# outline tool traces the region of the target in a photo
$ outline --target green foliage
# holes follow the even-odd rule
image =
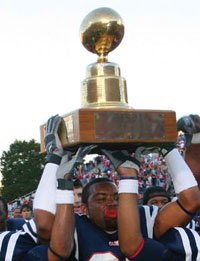
[[[0,160],[2,177],[2,183],[3,187],[2,191],[2,195],[8,202],[13,200],[30,192],[36,189],[39,182],[43,167],[44,167],[45,157],[44,155],[40,153],[40,144],[35,142],[35,139],[28,142],[24,141],[20,141],[16,140],[10,147],[8,151],[4,151]]]

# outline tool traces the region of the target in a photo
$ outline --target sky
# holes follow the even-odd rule
[[[148,109],[171,110],[176,112],[177,119],[184,115],[193,114],[200,114],[199,98],[200,90],[200,0],[100,0],[76,0],[72,1],[62,0],[0,0],[0,119],[1,123],[0,140],[0,157],[16,139],[28,141],[34,139],[40,143],[40,125],[46,122],[49,117],[55,114],[63,115],[81,107],[81,81],[85,79],[86,66],[97,61],[97,56],[87,51],[80,42],[79,29],[82,21],[87,14],[98,7],[110,7],[119,13],[125,24],[125,35],[119,47],[109,54],[109,61],[118,63],[121,69],[121,76],[125,77],[127,84],[129,105],[136,109]]]

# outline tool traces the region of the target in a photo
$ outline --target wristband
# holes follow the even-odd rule
[[[138,194],[138,182],[137,180],[129,179],[123,179],[119,181],[119,192],[118,192],[119,194],[124,193],[131,193]]]
[[[133,180],[138,180],[138,178],[133,176],[128,176],[126,177],[120,177],[120,180],[128,180],[126,179]]]
[[[72,191],[65,190],[61,190],[57,189],[56,192],[56,204],[74,204],[74,192]]]

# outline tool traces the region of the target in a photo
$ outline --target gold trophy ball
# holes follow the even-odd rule
[[[99,62],[103,62],[107,60],[107,54],[116,48],[120,43],[124,35],[124,27],[123,20],[117,12],[110,8],[103,7],[94,10],[87,15],[83,20],[80,27],[80,33],[81,41],[85,48],[92,53],[96,53],[99,57]]]

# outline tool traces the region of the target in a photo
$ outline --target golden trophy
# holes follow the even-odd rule
[[[76,150],[80,145],[99,144],[99,147],[114,149],[129,149],[134,151],[136,147],[142,144],[148,146],[155,146],[161,143],[173,143],[177,140],[176,119],[175,112],[171,111],[155,110],[138,110],[134,109],[128,105],[128,97],[127,93],[126,80],[120,76],[120,69],[118,65],[108,61],[107,55],[119,45],[124,35],[124,25],[122,20],[118,13],[109,8],[100,8],[94,10],[86,16],[81,25],[80,30],[81,42],[87,50],[98,55],[98,62],[88,65],[86,73],[86,78],[82,83],[81,97],[82,101],[82,108],[62,116],[62,120],[59,130],[59,134],[63,147],[69,150]],[[45,151],[44,143],[45,125],[41,125],[41,152]]]

